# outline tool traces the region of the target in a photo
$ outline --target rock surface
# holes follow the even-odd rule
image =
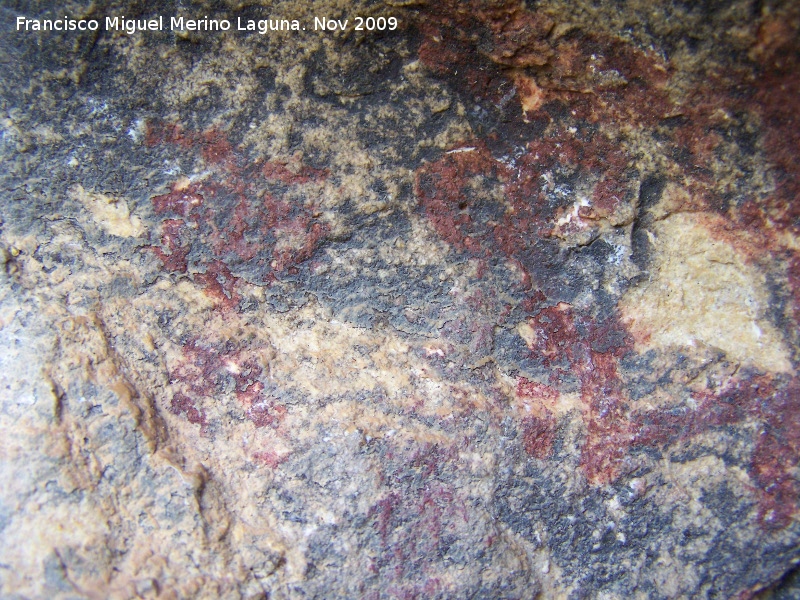
[[[593,2],[293,0],[268,3],[69,2],[4,1],[0,45],[0,259],[0,597],[16,598],[792,598],[800,594],[796,565],[800,557],[800,327],[800,11],[793,2]],[[13,32],[17,17],[57,18],[185,16],[224,19],[298,19],[307,32]],[[354,31],[356,16],[397,17],[395,31]],[[313,32],[314,17],[350,20],[345,32]]]

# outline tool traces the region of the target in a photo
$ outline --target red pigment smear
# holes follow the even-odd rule
[[[176,415],[184,414],[189,422],[203,426],[207,425],[205,411],[197,409],[194,401],[183,393],[177,393],[173,395],[171,402],[170,411]]]
[[[240,300],[234,266],[244,262],[265,281],[274,281],[283,274],[299,272],[297,267],[314,255],[327,237],[329,226],[316,219],[317,205],[283,199],[287,186],[321,185],[328,175],[327,171],[293,163],[246,164],[230,143],[225,133],[217,129],[201,132],[185,131],[176,125],[153,125],[148,128],[147,141],[149,145],[166,144],[197,152],[206,163],[217,167],[204,181],[191,183],[181,182],[174,184],[170,192],[153,198],[154,213],[171,217],[162,222],[159,246],[150,246],[166,271],[173,273],[190,272],[193,279],[200,283],[221,310],[235,310]],[[189,249],[194,249],[190,260]]]
[[[558,209],[546,201],[543,174],[556,167],[569,169],[581,174],[582,178],[596,181],[593,194],[595,205],[580,215],[587,219],[598,219],[607,217],[629,200],[632,189],[624,174],[628,161],[627,156],[614,143],[598,134],[591,141],[581,142],[562,130],[552,137],[529,142],[527,152],[517,158],[513,169],[493,157],[484,142],[478,141],[456,148],[435,161],[422,166],[416,173],[415,192],[428,220],[439,235],[455,249],[481,259],[487,259],[498,254],[507,258],[522,271],[522,290],[532,287],[532,275],[524,265],[531,265],[531,256],[541,253],[536,241],[551,236]],[[471,190],[476,181],[502,187],[506,201],[505,205]],[[495,223],[479,216],[479,210],[489,205],[497,216]]]
[[[276,428],[283,419],[287,411],[285,407],[278,405],[278,406],[269,403],[265,404],[257,404],[252,406],[247,412],[247,417],[258,427],[265,427]]]
[[[751,51],[751,57],[758,62],[761,71],[754,85],[755,93],[743,98],[737,108],[755,113],[761,117],[762,134],[761,139],[775,184],[775,191],[763,201],[750,200],[738,209],[732,224],[734,232],[738,228],[744,229],[751,235],[753,242],[749,255],[756,261],[766,251],[775,256],[782,256],[786,261],[788,285],[792,299],[792,314],[795,324],[800,322],[800,252],[794,249],[787,249],[780,236],[786,233],[795,237],[800,236],[800,163],[797,159],[800,149],[800,48],[798,25],[800,21],[800,7],[789,6],[789,15],[773,15],[766,18],[759,28],[757,43]]]
[[[181,126],[172,124],[160,124],[156,126],[148,124],[144,143],[149,146],[155,146],[165,144],[178,146],[189,149],[199,149],[202,156],[208,164],[224,164],[235,160],[233,148],[224,132],[216,128],[201,132],[186,131]]]
[[[385,544],[390,530],[390,526],[392,522],[394,513],[401,502],[401,498],[398,493],[392,492],[377,502],[369,511],[368,516],[376,515],[377,519],[375,524],[383,543]]]
[[[474,0],[466,2],[443,1],[421,9],[419,60],[465,96],[503,109],[519,102],[513,93],[531,95],[534,81],[542,98],[538,108],[523,116],[521,109],[504,112],[505,119],[522,126],[524,121],[550,124],[545,137],[530,140],[524,154],[516,157],[513,167],[494,158],[487,145],[498,155],[515,151],[495,135],[461,144],[476,150],[446,154],[418,170],[414,190],[435,231],[457,250],[483,259],[499,253],[524,269],[538,249],[529,247],[530,241],[547,236],[555,215],[543,203],[542,175],[552,168],[570,169],[584,180],[595,180],[591,207],[582,209],[578,216],[589,221],[610,216],[632,191],[625,178],[630,159],[615,140],[601,134],[579,139],[560,128],[545,108],[558,101],[576,121],[643,128],[658,127],[668,153],[691,175],[685,184],[694,204],[683,209],[720,211],[730,222],[732,236],[744,228],[758,243],[753,245],[785,258],[795,320],[800,323],[800,253],[784,248],[774,232],[788,231],[797,236],[800,220],[800,164],[796,159],[800,142],[800,74],[797,30],[793,20],[765,20],[752,58],[764,65],[752,96],[741,95],[741,74],[711,76],[680,100],[672,100],[666,91],[673,72],[658,56],[624,42],[578,31],[561,38],[552,38],[548,19],[511,0],[490,4]],[[590,482],[610,482],[624,472],[626,456],[631,445],[662,446],[713,428],[757,418],[766,429],[754,452],[750,474],[762,489],[760,517],[765,526],[783,527],[797,506],[796,482],[787,475],[798,459],[797,439],[783,423],[795,423],[796,384],[770,395],[764,389],[732,406],[716,395],[689,413],[664,409],[628,417],[625,389],[617,370],[619,356],[630,347],[625,331],[613,317],[599,324],[563,305],[539,310],[548,299],[539,291],[523,302],[523,309],[534,315],[530,322],[536,333],[531,352],[552,369],[552,385],[569,372],[579,376],[587,429],[580,462]],[[713,164],[723,139],[717,130],[725,126],[724,115],[740,111],[761,115],[764,147],[773,168],[777,191],[764,203],[747,201],[730,215],[726,203],[714,195]],[[509,207],[494,228],[478,219],[471,206],[470,184],[479,176],[502,187]],[[618,80],[602,84],[593,73],[612,73]],[[544,426],[531,420],[527,429],[537,434]],[[757,398],[766,409],[750,410]]]
[[[780,529],[789,525],[797,509],[800,496],[800,484],[793,472],[800,462],[800,381],[795,377],[790,385],[774,394],[769,402],[758,402],[758,411],[763,423],[763,429],[759,436],[757,445],[751,460],[750,472],[762,493],[759,514],[759,519],[767,529]]]
[[[562,105],[575,123],[601,124],[610,131],[621,126],[650,129],[657,127],[665,152],[691,174],[692,195],[699,207],[718,208],[726,203],[706,192],[714,186],[712,173],[718,147],[723,140],[719,131],[729,126],[724,117],[742,108],[762,114],[769,130],[766,141],[771,158],[787,176],[780,178],[781,198],[797,198],[798,177],[796,157],[800,127],[792,127],[797,118],[800,93],[800,70],[796,66],[798,32],[782,24],[772,24],[762,35],[761,61],[770,63],[759,92],[749,106],[742,103],[742,73],[710,74],[682,98],[672,98],[667,91],[674,70],[660,56],[617,38],[575,30],[567,36],[551,36],[553,22],[539,11],[528,10],[518,0],[504,0],[490,3],[474,0],[467,2],[440,2],[421,8],[418,25],[422,38],[419,50],[420,61],[464,96],[492,105],[503,111],[503,121],[521,126],[529,122],[557,124],[548,107]],[[592,147],[599,136],[594,135],[571,147],[568,135],[556,140],[559,147],[540,154],[544,157],[559,155],[561,162],[605,172],[594,194],[596,216],[587,213],[583,218],[600,218],[625,197],[625,166]],[[512,154],[514,149],[503,140],[501,131],[486,138],[503,153]],[[536,106],[523,115],[520,99],[531,95],[535,86],[538,99]],[[785,222],[798,222],[791,209],[786,211],[784,202]],[[599,159],[607,165],[599,169],[589,163]],[[773,64],[776,55],[784,58],[779,67]]]
[[[587,478],[594,483],[607,483],[617,478],[624,469],[625,458],[631,440],[630,427],[625,413],[626,397],[623,384],[617,372],[617,360],[630,346],[630,339],[616,319],[598,322],[576,312],[567,304],[561,303],[556,306],[543,309],[528,321],[536,334],[531,349],[533,355],[551,368],[551,378],[554,383],[567,374],[577,375],[580,382],[586,432],[586,436],[581,452],[581,466]],[[523,383],[523,391],[530,387]]]
[[[584,349],[580,342],[570,306],[565,303],[560,303],[555,306],[543,309],[536,315],[530,319],[529,323],[536,333],[531,350],[533,355],[542,359],[545,366],[563,365],[561,370],[564,372],[578,361],[581,353]]]
[[[498,250],[519,264],[524,252],[528,250],[528,240],[547,234],[543,218],[539,218],[537,202],[542,196],[540,173],[557,163],[572,164],[587,150],[571,139],[545,140],[530,144],[530,151],[517,161],[518,169],[512,176],[505,165],[493,159],[485,146],[476,143],[473,150],[447,154],[437,161],[421,168],[417,173],[416,191],[427,216],[438,233],[457,249],[475,255],[489,255]],[[588,337],[579,335],[571,308],[563,304],[539,311],[530,323],[537,333],[531,351],[553,369],[553,377],[569,372],[578,373],[581,379],[582,395],[588,413],[587,436],[582,453],[582,465],[588,478],[597,483],[612,481],[618,474],[630,440],[630,432],[624,418],[625,399],[622,384],[616,371],[619,348],[625,346],[626,334],[616,321],[601,325],[581,318],[583,329],[591,332]],[[591,151],[582,165],[588,169],[605,170],[605,176],[596,187],[597,210],[601,213],[613,211],[626,193],[616,181],[625,164],[625,157],[599,136],[589,147]],[[476,176],[497,180],[506,179],[504,186],[513,208],[504,215],[500,225],[493,227],[472,218],[469,212],[469,185]],[[533,417],[522,425],[525,449],[539,458],[549,455],[554,437],[555,420]],[[591,345],[596,341],[612,340],[616,337],[623,341],[611,352],[594,351]],[[531,308],[544,299],[535,295],[530,300]]]
[[[522,304],[522,307],[526,312],[531,313],[535,312],[539,305],[546,302],[547,298],[545,294],[540,290],[536,290],[532,295],[524,300]]]
[[[188,245],[181,245],[181,233],[185,225],[185,221],[178,219],[168,219],[162,222],[161,239],[161,247],[149,247],[161,261],[163,266],[167,271],[175,273],[184,273],[187,269],[187,258],[190,248]]]
[[[291,165],[295,169],[291,169],[286,166],[291,163],[268,162],[264,164],[262,171],[265,178],[275,181],[279,181],[288,185],[303,184],[312,181],[317,182],[325,180],[329,174],[329,169],[317,169],[301,165]]]
[[[750,461],[749,474],[757,486],[759,502],[759,521],[767,530],[787,527],[798,508],[800,486],[792,473],[800,462],[800,381],[796,378],[780,384],[770,376],[752,376],[733,380],[725,389],[693,394],[698,406],[663,408],[629,414],[624,386],[617,372],[617,361],[630,346],[630,341],[614,320],[599,325],[574,312],[564,304],[541,311],[528,321],[537,334],[531,349],[557,372],[578,374],[580,380],[586,435],[581,451],[581,466],[588,480],[595,483],[609,483],[626,472],[626,457],[632,447],[666,447],[720,427],[755,421],[761,426]],[[548,437],[551,425],[546,418],[523,422],[523,442],[527,451],[538,458],[548,456],[552,442]],[[549,397],[547,386],[522,379],[518,385],[518,394],[536,398]],[[608,347],[609,340],[619,340]]]
[[[777,22],[770,19],[762,24],[757,55],[762,67],[762,74],[756,83],[756,93],[747,107],[761,114],[764,131],[763,140],[776,182],[776,190],[766,207],[766,216],[780,229],[790,231],[796,235],[800,234],[800,167],[797,158],[800,147],[800,71],[800,41],[797,34],[797,18],[791,26],[788,21]]]
[[[457,519],[466,523],[468,519],[467,510],[459,496],[459,490],[450,483],[441,480],[443,471],[455,462],[458,453],[455,448],[444,448],[437,445],[426,445],[411,452],[399,449],[397,456],[388,452],[381,477],[397,482],[403,487],[403,491],[392,491],[373,505],[368,512],[381,541],[381,548],[375,561],[368,567],[384,581],[387,589],[396,589],[400,597],[424,597],[423,586],[418,583],[409,584],[405,573],[409,565],[421,565],[420,571],[413,574],[414,582],[424,581],[433,586],[425,569],[426,558],[441,552],[442,538],[448,533],[448,524]]]
[[[490,235],[490,231],[483,224],[473,221],[467,210],[467,190],[471,179],[478,175],[495,180],[508,175],[506,167],[492,158],[485,145],[480,145],[471,150],[457,151],[446,155],[436,162],[423,166],[416,174],[415,189],[427,216],[436,231],[446,241],[459,250],[466,250],[474,254],[480,254],[480,241]]]
[[[229,309],[236,306],[240,298],[236,292],[235,287],[237,280],[231,273],[227,266],[222,261],[215,261],[207,265],[205,273],[194,275],[194,279],[204,287],[206,294],[218,301],[221,306]]]
[[[586,361],[579,367],[581,383],[581,400],[588,408],[587,437],[581,450],[581,465],[589,480],[596,483],[609,483],[626,472],[626,458],[631,440],[630,426],[626,418],[626,397],[622,383],[617,373],[617,357],[611,352],[596,352],[590,350]]]
[[[617,371],[617,360],[629,346],[629,342],[613,321],[600,326],[576,314],[564,304],[542,311],[529,321],[537,334],[532,351],[558,372],[578,374],[581,386],[581,398],[586,410],[584,415],[586,435],[581,451],[581,466],[587,478],[594,483],[608,483],[625,473],[627,456],[631,448],[637,446],[666,448],[678,442],[720,427],[758,421],[762,426],[750,463],[749,473],[758,488],[759,520],[766,529],[786,528],[797,510],[800,488],[792,473],[800,461],[800,384],[796,378],[778,389],[770,377],[753,377],[737,380],[721,391],[696,394],[697,408],[680,407],[662,408],[628,415],[625,390]],[[537,457],[548,456],[547,424],[537,420],[523,424],[523,442],[528,452]],[[540,385],[524,380],[518,386],[523,394],[540,398],[545,392]],[[616,338],[621,341],[601,352],[596,347]],[[539,435],[544,441],[538,444]]]
[[[252,456],[256,460],[264,464],[273,469],[277,468],[282,463],[288,458],[288,455],[280,455],[272,451],[263,451],[259,452],[254,452]]]
[[[193,209],[203,204],[203,197],[198,191],[202,188],[196,184],[190,184],[184,187],[180,187],[176,184],[173,184],[172,191],[167,194],[152,198],[153,205],[156,214],[160,215],[167,212],[179,214],[184,217]]]
[[[526,417],[521,421],[523,447],[528,454],[539,459],[545,459],[550,457],[552,453],[552,448],[556,435],[557,422],[548,407],[555,403],[559,395],[558,391],[549,386],[520,377],[517,384],[516,393],[517,397],[535,403],[537,415]]]
[[[521,398],[537,401],[542,401],[553,404],[557,399],[559,395],[558,391],[551,387],[537,382],[531,381],[524,377],[520,377],[517,384],[516,393]]]
[[[277,428],[283,420],[287,412],[286,408],[271,397],[265,395],[262,381],[264,377],[263,368],[257,359],[258,349],[249,349],[239,348],[232,344],[208,345],[196,339],[187,343],[183,348],[184,357],[175,368],[170,370],[170,382],[184,388],[192,397],[212,402],[218,397],[226,381],[233,379],[234,385],[233,391],[237,399],[245,410],[245,416],[258,427],[268,427]],[[180,394],[180,397],[188,397],[188,394]]]
[[[749,422],[759,423],[759,427],[748,472],[756,486],[759,500],[758,520],[766,530],[779,530],[789,525],[798,508],[800,497],[800,486],[793,473],[800,462],[800,382],[796,377],[787,382],[780,382],[770,376],[752,376],[732,380],[723,389],[693,394],[698,406],[640,412],[633,415],[634,445],[664,447],[719,427]]]
[[[528,454],[538,459],[545,459],[550,457],[552,453],[552,447],[555,440],[556,432],[556,419],[550,414],[544,417],[527,417],[522,420],[522,435],[523,447]]]
[[[552,20],[544,14],[525,11],[520,2],[513,0],[494,2],[445,0],[425,7],[419,25],[423,38],[419,51],[420,59],[431,69],[443,72],[452,71],[455,64],[459,67],[459,75],[476,91],[491,89],[484,79],[492,76],[484,69],[476,68],[474,40],[481,36],[483,40],[490,40],[490,45],[481,45],[481,53],[495,63],[504,67],[519,67],[542,66],[550,61],[553,51],[546,39],[553,26]],[[471,61],[464,58],[471,57]]]
[[[445,1],[423,7],[418,25],[422,39],[419,49],[420,61],[434,72],[451,78],[456,85],[472,96],[502,107],[511,102],[520,103],[513,93],[525,94],[525,81],[513,82],[513,74],[526,69],[536,74],[536,82],[542,93],[542,104],[555,100],[567,102],[577,117],[593,122],[621,122],[652,125],[673,112],[673,106],[664,88],[669,76],[668,66],[654,53],[646,52],[615,38],[575,31],[569,36],[552,38],[553,21],[541,12],[525,10],[523,2],[511,0],[490,3],[474,0],[469,2]],[[617,83],[605,81],[596,74],[611,74]]]

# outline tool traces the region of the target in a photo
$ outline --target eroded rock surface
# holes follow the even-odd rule
[[[800,13],[793,2],[613,3],[496,0],[393,2],[294,1],[269,3],[91,3],[6,2],[0,14],[8,32],[0,39],[0,220],[0,458],[0,592],[7,598],[742,598],[795,597],[800,546],[800,336],[800,172]],[[65,9],[76,18],[190,16],[299,19],[308,32],[11,33],[17,15],[59,18]],[[395,16],[395,32],[311,32],[314,16],[352,20],[357,16]]]

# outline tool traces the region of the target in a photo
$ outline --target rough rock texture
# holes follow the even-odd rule
[[[2,0],[0,100],[0,598],[792,598],[800,595],[800,377],[800,11],[792,1],[590,2],[492,0],[205,2],[49,2]],[[16,16],[59,18],[65,12],[77,18],[174,16],[225,18],[351,19],[347,32],[14,33]],[[396,16],[397,31],[355,32],[351,26],[356,16]]]

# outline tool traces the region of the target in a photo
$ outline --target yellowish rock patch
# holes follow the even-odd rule
[[[785,345],[778,331],[764,316],[769,300],[764,276],[754,267],[746,262],[734,247],[714,237],[710,228],[699,222],[696,214],[674,214],[655,224],[652,240],[655,247],[652,279],[629,292],[620,303],[623,315],[640,348],[692,347],[700,343],[720,349],[732,360],[774,372],[785,372],[791,369]],[[706,222],[713,223],[711,216],[705,216]]]
[[[113,197],[103,194],[87,191],[82,186],[78,185],[70,189],[70,198],[79,202],[90,212],[94,221],[108,233],[120,237],[138,237],[144,233],[142,224],[139,218],[130,214],[127,204],[123,199]]]

